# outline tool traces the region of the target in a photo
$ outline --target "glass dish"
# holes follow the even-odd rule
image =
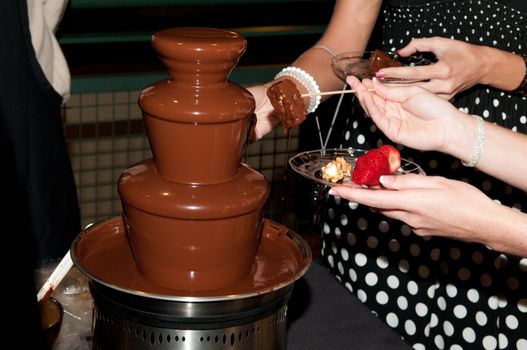
[[[371,62],[371,58],[374,51],[366,51],[362,52],[358,51],[356,52],[348,52],[335,56],[332,60],[332,66],[336,75],[345,80],[348,75],[353,75],[360,79],[368,78],[370,79],[374,77],[368,73]],[[414,56],[404,57],[398,56],[393,52],[386,53],[389,57],[399,62],[405,66],[418,66],[432,64],[433,62],[421,56]],[[377,78],[382,82],[395,84],[412,83],[418,82],[423,80],[391,78]]]
[[[333,161],[338,157],[342,157],[354,166],[358,158],[368,151],[365,150],[349,148],[347,149],[323,149],[302,152],[289,159],[289,163],[293,170],[304,177],[327,186],[333,186],[345,183],[353,184],[350,177],[345,178],[335,183],[324,179],[322,176],[322,168],[331,161]],[[405,174],[412,173],[425,175],[425,173],[419,165],[408,160],[401,158],[401,165],[395,174]]]

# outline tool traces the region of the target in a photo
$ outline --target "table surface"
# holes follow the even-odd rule
[[[350,349],[373,350],[382,349],[399,350],[405,350],[412,349],[397,334],[379,319],[363,304],[339,282],[330,274],[328,270],[317,262],[313,262],[306,275],[295,283],[288,310],[287,350],[314,350],[327,349],[333,350]]]
[[[374,350],[378,349],[407,350],[411,348],[397,334],[382,322],[363,304],[330,274],[328,270],[317,262],[313,262],[306,274],[295,283],[289,305],[287,318],[287,350],[329,349],[333,350],[348,349]],[[62,327],[57,342],[52,350],[91,350],[91,325],[93,304],[86,279],[76,268],[72,268],[52,296],[61,302],[65,311]],[[38,272],[44,280],[52,271],[52,267]]]

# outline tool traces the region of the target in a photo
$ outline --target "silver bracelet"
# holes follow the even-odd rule
[[[474,152],[471,158],[468,162],[461,161],[462,165],[469,167],[475,167],[479,161],[484,148],[485,141],[486,135],[486,131],[484,121],[482,117],[474,115],[477,121],[478,126],[477,133],[477,142],[475,147]]]
[[[275,79],[285,76],[289,76],[294,78],[302,84],[306,89],[309,94],[320,94],[320,89],[314,78],[308,73],[302,69],[295,67],[286,67],[279,72],[275,77]],[[318,107],[320,103],[321,99],[320,95],[310,96],[310,101],[306,112],[310,113],[314,112]]]
[[[312,47],[313,49],[318,48],[323,50],[330,54],[333,57],[337,56],[335,52],[327,46],[320,44]]]

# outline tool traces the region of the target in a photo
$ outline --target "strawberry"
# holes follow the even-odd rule
[[[385,154],[385,155],[388,159],[389,165],[389,174],[394,174],[399,168],[401,164],[401,162],[400,153],[398,149],[391,145],[386,144],[379,147],[378,150]]]
[[[379,179],[381,175],[385,175],[389,173],[389,164],[388,159],[384,153],[377,149],[373,149],[358,158],[354,167],[352,177],[353,182],[360,185],[380,185]]]

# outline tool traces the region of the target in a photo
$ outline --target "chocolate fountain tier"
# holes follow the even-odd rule
[[[118,187],[122,202],[124,219],[137,266],[142,273],[153,282],[163,287],[196,290],[216,289],[235,284],[248,276],[253,265],[261,231],[263,206],[269,194],[269,185],[264,176],[247,165],[240,165],[236,176],[229,181],[208,185],[189,185],[170,181],[159,175],[152,159],[136,164],[123,172],[119,180]]]
[[[220,289],[212,290],[190,290],[165,288],[152,283],[139,272],[135,264],[131,249],[128,243],[122,217],[114,217],[91,226],[79,234],[73,244],[71,251],[73,262],[91,281],[128,295],[171,301],[206,302],[236,300],[260,296],[276,291],[292,284],[306,272],[312,260],[311,250],[306,242],[298,235],[284,226],[265,219],[262,234],[252,269],[247,277],[235,285]]]

